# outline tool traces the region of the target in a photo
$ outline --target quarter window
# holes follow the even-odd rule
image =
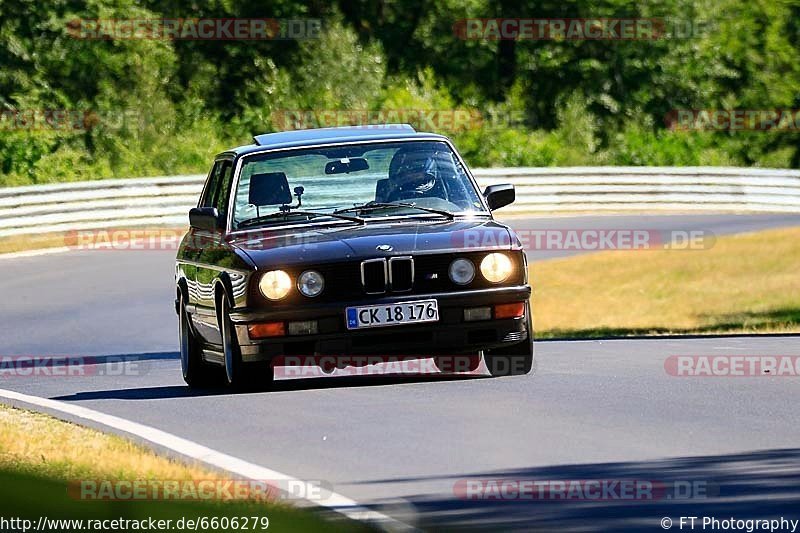
[[[227,214],[229,191],[231,185],[233,170],[233,165],[231,160],[218,160],[214,165],[210,173],[203,195],[200,206],[203,207],[215,207],[219,215],[224,218]]]
[[[217,185],[217,193],[215,197],[213,206],[216,207],[219,214],[224,220],[226,218],[227,214],[229,195],[233,171],[232,161],[228,160],[222,162],[222,165],[220,169],[220,174]]]
[[[222,161],[216,161],[209,174],[199,207],[215,207],[215,196],[217,191],[219,180],[220,171],[224,162]]]

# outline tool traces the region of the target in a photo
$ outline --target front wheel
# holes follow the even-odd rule
[[[180,296],[179,305],[179,326],[181,366],[183,379],[191,388],[218,385],[221,383],[219,370],[202,359],[202,346],[192,330],[185,306],[184,296]]]
[[[497,377],[529,374],[533,368],[534,356],[533,333],[532,321],[530,307],[530,302],[526,306],[526,317],[527,339],[519,343],[504,347],[485,351],[485,360],[487,368],[493,377]]]
[[[274,381],[274,367],[268,362],[243,363],[240,347],[233,324],[230,318],[228,298],[223,297],[220,312],[220,328],[223,345],[225,374],[227,384],[236,388],[245,389],[256,389],[267,388]]]

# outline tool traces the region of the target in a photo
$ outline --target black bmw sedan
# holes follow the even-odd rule
[[[189,211],[190,227],[177,253],[175,277],[183,377],[191,387],[225,383],[238,386],[268,385],[274,378],[276,365],[287,356],[337,356],[350,365],[356,354],[432,358],[439,370],[448,371],[449,357],[468,355],[465,370],[476,371],[482,359],[491,376],[529,374],[533,361],[533,334],[526,258],[519,239],[510,228],[493,219],[492,211],[515,201],[513,185],[492,185],[481,193],[462,158],[446,136],[417,132],[407,124],[303,130],[255,136],[254,143],[221,153],[215,159],[196,208]]]

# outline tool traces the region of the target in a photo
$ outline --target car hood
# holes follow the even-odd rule
[[[519,241],[506,226],[492,219],[433,222],[429,220],[414,222],[370,223],[363,226],[338,226],[299,228],[280,230],[260,229],[236,236],[228,242],[247,254],[257,267],[272,267],[277,265],[308,264],[334,262],[343,260],[411,254],[452,252],[468,250],[506,250],[519,247]]]

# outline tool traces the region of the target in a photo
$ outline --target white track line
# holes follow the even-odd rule
[[[11,259],[40,256],[68,252],[74,249],[73,248],[65,247],[55,247],[51,248],[47,248],[24,251],[5,253],[0,253],[0,259]]]
[[[212,449],[158,429],[94,410],[64,402],[20,393],[0,388],[0,398],[8,400],[15,406],[37,408],[60,418],[69,420],[76,419],[86,421],[130,435],[159,447],[168,449],[183,456],[248,479],[256,480],[285,481],[295,483],[306,483],[286,474],[257,465]],[[368,522],[383,529],[391,531],[410,531],[414,528],[386,515],[369,509],[349,498],[331,491],[328,497],[320,501],[305,500],[315,505],[327,508],[354,520]],[[314,487],[319,491],[325,493],[325,488]]]

